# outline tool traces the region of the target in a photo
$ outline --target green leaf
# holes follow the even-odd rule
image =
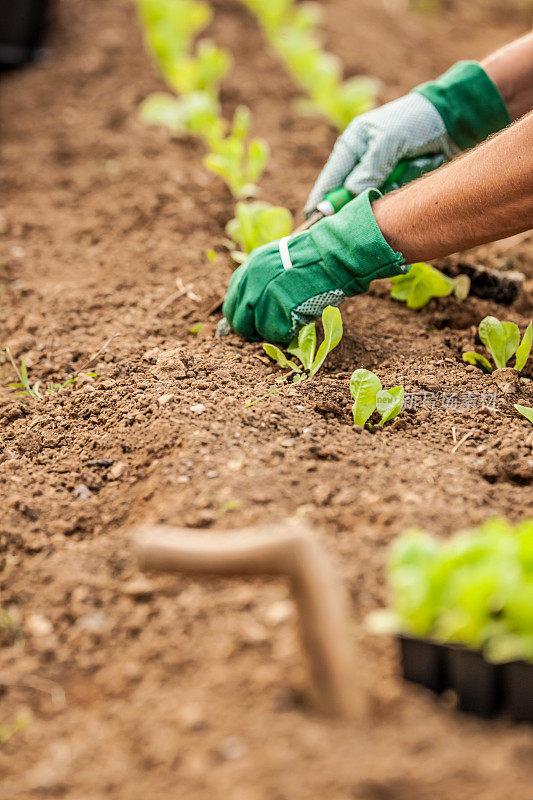
[[[464,361],[475,366],[480,368],[484,372],[488,374],[493,373],[493,368],[489,361],[483,356],[473,351],[469,351],[463,353],[462,357]]]
[[[299,366],[293,362],[287,359],[284,353],[276,346],[265,342],[262,347],[269,357],[276,361],[280,367],[290,369],[299,372],[301,371]]]
[[[518,328],[514,323],[508,322],[501,322],[496,318],[492,316],[487,316],[481,322],[479,326],[479,337],[492,354],[495,363],[498,368],[504,368],[508,360],[517,350],[520,340],[520,333]]]
[[[301,327],[287,348],[288,352],[297,357],[301,362],[305,370],[309,370],[312,364],[315,352],[316,344],[316,328],[314,322]]]
[[[363,427],[376,408],[376,396],[378,392],[382,390],[382,385],[378,377],[370,371],[365,369],[358,369],[353,372],[350,381],[350,391],[354,402],[352,409],[354,423]]]
[[[342,338],[343,332],[341,313],[337,307],[327,306],[322,313],[322,320],[324,332],[324,339],[318,349],[310,370],[310,376],[313,376],[323,364],[328,354],[338,345]]]
[[[461,302],[465,300],[468,296],[470,292],[471,286],[471,281],[469,277],[465,274],[461,274],[451,280],[453,280],[453,293],[457,299]]]
[[[277,206],[273,206],[265,202],[256,201],[252,202],[239,202],[236,207],[236,217],[226,224],[226,232],[233,241],[241,245],[245,253],[250,253],[258,247],[281,238],[290,234],[293,222],[291,213],[288,209]]]
[[[525,365],[530,354],[533,342],[533,326],[531,322],[529,322],[521,342],[516,351],[516,355],[515,370],[521,371]]]
[[[412,309],[418,309],[424,306],[434,297],[443,297],[451,294],[455,285],[454,280],[449,278],[429,264],[420,262],[412,265],[407,273],[392,278],[393,286],[391,293],[391,298],[406,302],[407,306]]]
[[[382,426],[387,422],[391,420],[399,414],[403,407],[404,399],[404,390],[402,386],[397,386],[387,390],[381,390],[376,393],[376,403],[377,411],[382,415],[378,425]]]
[[[533,408],[520,405],[514,403],[514,408],[528,420],[533,425]]]

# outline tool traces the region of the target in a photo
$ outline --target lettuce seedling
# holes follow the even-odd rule
[[[533,615],[533,519],[525,520],[514,527],[502,519],[490,519],[476,529],[460,533],[443,542],[419,531],[409,531],[394,543],[389,561],[389,577],[394,599],[393,607],[372,620],[374,630],[389,631],[400,632],[441,642],[451,642],[482,650],[491,661],[522,659],[533,661],[533,632],[531,626]]]
[[[193,92],[206,92],[216,98],[218,94],[218,85],[227,74],[231,66],[232,58],[228,51],[218,47],[209,40],[203,39],[198,44],[195,56],[183,55],[175,59],[165,72],[167,83],[177,92],[183,94],[189,94]]]
[[[393,285],[391,292],[391,298],[405,302],[408,308],[415,309],[423,308],[433,297],[444,297],[454,293],[458,300],[464,300],[468,295],[470,288],[470,279],[465,275],[460,275],[455,278],[450,278],[429,264],[422,262],[412,264],[407,273],[391,278]]]
[[[524,406],[518,404],[514,404],[514,408],[522,415],[533,425],[533,408]]]
[[[263,202],[256,201],[247,203],[239,202],[236,207],[236,217],[228,222],[225,231],[233,241],[241,246],[242,251],[233,251],[232,255],[235,261],[240,263],[245,260],[246,256],[259,246],[281,238],[290,234],[293,224],[292,215],[288,209]]]
[[[247,139],[250,123],[250,111],[247,107],[241,106],[236,109],[233,120],[231,130],[227,136],[215,137],[209,141],[211,151],[204,159],[204,165],[222,178],[235,198],[241,198],[255,194],[256,188],[255,183],[259,179],[268,158],[268,147],[265,141],[258,139],[254,139],[247,143]]]
[[[510,358],[515,354],[515,364],[514,369],[521,371],[526,363],[531,351],[533,340],[533,326],[531,321],[528,325],[521,341],[519,327],[513,322],[501,322],[493,316],[486,316],[479,325],[478,333],[481,340],[491,354],[497,369],[505,367]],[[484,371],[489,373],[493,371],[493,367],[487,359],[473,351],[463,352],[463,360],[480,368]]]
[[[194,38],[210,21],[212,14],[210,7],[206,3],[195,0],[137,0],[140,16],[144,25],[146,42],[153,53],[164,75],[168,74],[177,58],[186,55]]]
[[[219,109],[217,101],[207,92],[197,92],[178,98],[166,93],[157,92],[149,96],[140,106],[140,115],[147,123],[161,125],[170,129],[174,134],[179,135],[189,134],[201,136],[208,144],[219,141],[223,136],[226,129],[226,121],[218,117]]]
[[[370,371],[365,369],[358,369],[353,372],[350,381],[350,391],[354,402],[352,409],[354,424],[364,426],[376,409],[382,417],[377,424],[381,426],[395,418],[403,408],[404,396],[404,390],[402,386],[397,386],[385,391],[378,377]]]
[[[289,360],[280,348],[274,345],[266,343],[263,347],[268,356],[274,360],[281,367],[292,371],[283,380],[293,375],[293,382],[297,382],[307,377],[312,377],[322,366],[327,356],[340,342],[343,334],[343,330],[341,314],[338,308],[331,306],[327,306],[322,313],[322,321],[324,333],[324,340],[316,351],[316,330],[314,322],[301,327],[287,348],[287,351],[297,359],[299,363]]]

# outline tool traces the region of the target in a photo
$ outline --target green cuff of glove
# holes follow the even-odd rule
[[[366,291],[372,281],[378,278],[388,278],[402,273],[405,260],[401,253],[396,252],[388,245],[373,215],[371,203],[383,195],[376,189],[368,189],[343,207],[340,211],[318,223],[310,229],[310,235],[322,259],[325,269],[334,276],[338,287],[349,297]]]
[[[460,61],[435,81],[423,84],[413,90],[427,98],[434,106],[442,118],[448,133],[457,146],[462,150],[467,150],[485,140],[488,136],[501,130],[510,124],[511,120],[503,99],[496,85],[481,66],[476,61]]]

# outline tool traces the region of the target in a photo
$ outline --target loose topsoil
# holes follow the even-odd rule
[[[213,335],[231,270],[223,233],[235,205],[222,183],[202,168],[202,146],[194,139],[177,140],[138,119],[137,104],[163,83],[143,47],[132,4],[124,0],[63,0],[57,7],[47,59],[35,67],[3,77],[0,89],[0,343],[26,362],[32,380],[64,381],[81,370],[99,373],[95,380],[35,402],[0,389],[0,479],[1,485],[0,798],[139,799],[308,800],[437,800],[533,798],[533,731],[504,720],[486,722],[458,713],[450,696],[439,701],[399,680],[396,648],[390,639],[371,636],[362,625],[366,614],[387,601],[384,573],[389,541],[407,527],[417,525],[444,536],[498,513],[515,520],[532,513],[533,428],[513,411],[513,402],[533,405],[533,384],[522,381],[507,395],[492,378],[461,362],[461,351],[475,348],[475,325],[488,313],[525,325],[532,311],[533,245],[527,234],[464,256],[471,263],[525,272],[526,288],[511,308],[475,298],[437,300],[416,314],[390,299],[386,281],[342,306],[346,336],[320,375],[291,397],[273,397],[248,409],[244,403],[267,392],[276,374],[259,345]],[[364,724],[329,720],[312,711],[302,693],[304,671],[288,587],[275,580],[205,580],[139,575],[128,535],[133,525],[146,520],[220,531],[293,516],[309,519],[347,584],[369,689],[370,711]],[[324,44],[344,61],[347,75],[365,72],[383,79],[382,100],[391,99],[463,58],[478,58],[529,28],[531,14],[511,4],[450,0],[439,15],[406,10],[403,1],[326,0]],[[260,196],[298,212],[336,136],[324,120],[299,116],[292,103],[299,92],[238,1],[217,0],[209,35],[233,52],[235,65],[221,92],[226,115],[242,102],[252,108],[254,133],[266,137],[272,152]],[[387,387],[401,382],[416,401],[388,428],[373,435],[351,425],[348,377],[356,366],[374,369]],[[14,377],[8,363],[0,367],[3,387]],[[197,321],[205,324],[197,336],[188,332]],[[531,359],[523,377],[533,378]]]

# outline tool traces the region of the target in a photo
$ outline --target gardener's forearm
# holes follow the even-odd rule
[[[533,112],[496,136],[431,174],[375,202],[372,208],[377,222],[386,240],[393,249],[402,253],[408,263],[433,259],[522,232],[533,227]]]
[[[480,63],[497,86],[505,102],[511,118],[515,120],[527,113],[533,109],[533,33],[530,33],[497,51]]]

